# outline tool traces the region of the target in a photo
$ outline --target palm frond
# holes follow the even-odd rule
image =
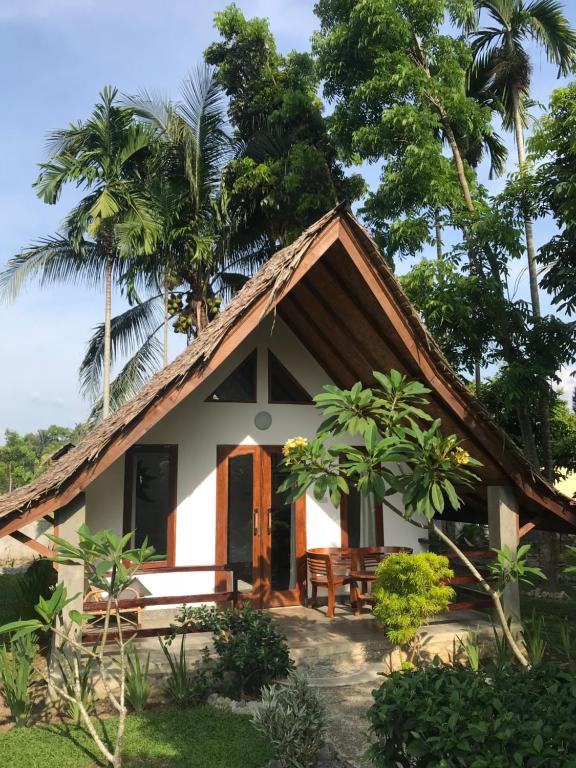
[[[567,75],[574,70],[576,49],[576,33],[572,28],[563,11],[563,4],[558,0],[533,0],[525,6],[526,25],[531,36],[542,45],[549,60],[558,66],[559,74]]]
[[[36,279],[41,287],[57,283],[70,283],[74,285],[82,283],[91,287],[101,286],[103,279],[102,263],[94,243],[84,240],[77,246],[72,245],[68,238],[58,235],[44,238],[12,257],[5,268],[0,274],[0,300],[14,300],[27,282]]]
[[[112,382],[110,392],[110,408],[112,413],[134,397],[153,374],[160,368],[162,353],[162,348],[161,344],[155,335],[150,335],[125,364],[122,369]],[[93,425],[102,419],[102,398],[100,397],[94,404],[89,417],[89,424]]]
[[[131,307],[111,320],[111,355],[113,363],[120,358],[132,355],[136,349],[147,341],[149,337],[155,334],[162,325],[162,304],[160,295],[155,295]],[[104,343],[104,324],[99,324],[90,340],[83,360],[80,367],[80,390],[86,397],[94,398],[101,391],[103,367]]]

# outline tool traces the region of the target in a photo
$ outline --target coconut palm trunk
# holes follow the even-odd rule
[[[532,311],[535,318],[541,318],[541,313],[538,281],[537,274],[537,261],[533,230],[533,224],[529,214],[523,213],[528,263],[528,269]],[[513,94],[514,126],[519,168],[521,172],[524,168],[526,163],[524,137],[520,110],[519,93],[515,88]]]
[[[168,309],[169,293],[166,274],[164,278],[163,295],[163,367],[166,367],[168,363],[169,325],[169,311]]]
[[[111,303],[112,281],[112,257],[109,251],[106,256],[105,273],[105,308],[104,331],[103,372],[103,407],[102,414],[104,419],[107,418],[110,412],[110,390],[111,368]]]

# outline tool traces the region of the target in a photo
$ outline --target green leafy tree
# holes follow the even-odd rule
[[[126,704],[126,679],[128,664],[128,641],[123,634],[121,622],[116,622],[116,643],[118,656],[112,659],[106,654],[111,617],[118,616],[120,595],[133,580],[135,572],[154,556],[154,549],[145,542],[142,547],[134,549],[130,547],[133,531],[120,538],[107,529],[94,533],[84,524],[78,531],[78,546],[56,536],[48,535],[58,550],[53,562],[84,567],[88,584],[99,588],[107,595],[102,634],[96,646],[90,649],[82,645],[79,635],[83,622],[93,616],[68,608],[75,597],[69,596],[63,582],[59,583],[48,598],[41,597],[35,609],[38,618],[16,621],[0,626],[0,636],[7,634],[13,643],[41,632],[48,632],[53,635],[58,652],[64,655],[73,679],[62,682],[55,676],[36,668],[37,673],[66,705],[74,708],[105,762],[114,768],[122,768],[126,718],[128,712]],[[89,714],[82,688],[82,659],[98,670],[110,706],[117,712],[118,720],[113,746],[109,747],[97,726],[97,719]]]
[[[527,122],[527,114],[524,106],[529,99],[532,66],[526,44],[532,40],[540,45],[549,61],[557,65],[560,73],[565,75],[572,71],[575,62],[576,44],[576,33],[571,27],[558,0],[474,0],[475,7],[487,14],[487,25],[479,29],[473,36],[474,66],[477,78],[485,81],[490,90],[496,93],[500,102],[504,128],[514,129],[520,170],[524,169],[526,160],[523,130]],[[532,310],[536,318],[540,316],[540,307],[537,268],[537,260],[532,221],[528,210],[524,210],[524,220]]]
[[[7,493],[31,480],[43,472],[48,464],[52,455],[69,444],[76,444],[86,431],[86,425],[80,424],[73,429],[52,425],[46,429],[41,429],[36,432],[21,435],[15,431],[6,429],[4,436],[4,443],[0,448],[0,494]]]
[[[374,371],[375,386],[365,389],[360,382],[347,391],[330,384],[313,399],[325,417],[313,441],[298,437],[287,441],[283,450],[287,475],[279,490],[290,494],[293,499],[300,497],[310,486],[316,499],[321,500],[328,494],[332,503],[338,507],[342,495],[354,487],[365,496],[372,494],[378,502],[409,519],[421,517],[431,522],[447,508],[458,510],[463,502],[457,489],[473,485],[478,479],[473,470],[480,465],[460,443],[455,435],[444,436],[440,420],[433,421],[427,412],[429,390],[417,381],[411,381],[393,369],[388,376]],[[517,556],[506,552],[498,562],[503,564],[498,574],[502,586],[494,589],[459,548],[434,522],[433,530],[459,557],[492,600],[504,635],[519,662],[526,666],[528,661],[511,633],[501,602],[502,591],[507,584],[517,581],[519,574],[526,576],[526,549]],[[362,448],[337,441],[346,435],[353,436],[356,443],[362,439]],[[397,508],[389,499],[396,492],[402,495],[403,509]]]
[[[38,195],[48,204],[56,204],[65,185],[73,185],[88,193],[66,217],[62,235],[45,238],[12,258],[0,278],[4,296],[15,297],[26,280],[38,277],[42,286],[57,282],[83,282],[90,286],[105,284],[102,379],[102,413],[105,418],[110,412],[111,331],[111,295],[113,282],[121,277],[127,268],[119,247],[116,228],[121,222],[137,222],[143,224],[146,232],[153,226],[152,211],[139,175],[142,159],[149,151],[152,135],[149,128],[134,121],[133,111],[117,104],[117,90],[107,86],[100,94],[100,101],[89,118],[52,133],[49,138],[49,160],[40,165],[41,171],[35,185]]]
[[[215,25],[222,39],[210,45],[205,53],[206,61],[216,67],[216,77],[229,98],[229,118],[240,146],[236,157],[227,168],[225,182],[232,208],[245,212],[244,232],[252,238],[254,232],[260,233],[269,249],[292,240],[307,226],[340,201],[357,199],[364,190],[364,183],[358,175],[346,177],[337,159],[337,151],[328,131],[328,121],[323,117],[321,100],[317,97],[318,79],[311,56],[293,51],[286,56],[280,55],[266,19],[247,19],[235,4],[215,15]]]
[[[576,83],[570,83],[567,87],[555,90],[550,98],[549,111],[537,123],[532,137],[529,142],[530,159],[538,164],[534,179],[535,204],[543,215],[552,215],[559,231],[540,251],[540,258],[545,268],[541,284],[552,293],[554,303],[570,315],[576,312],[576,112]]]

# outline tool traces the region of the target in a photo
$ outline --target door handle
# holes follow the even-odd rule
[[[258,535],[258,519],[259,511],[256,507],[253,511],[253,518],[254,536]]]
[[[271,526],[272,512],[272,508],[269,508],[268,511],[268,535],[272,534],[271,533]]]

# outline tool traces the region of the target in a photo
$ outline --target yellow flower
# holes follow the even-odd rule
[[[308,446],[308,440],[302,436],[298,436],[287,440],[283,447],[282,452],[287,464],[293,462],[297,461],[298,457],[302,450]]]
[[[457,446],[453,452],[453,456],[456,463],[460,465],[465,465],[469,463],[470,458],[470,454],[464,449],[460,446]]]

